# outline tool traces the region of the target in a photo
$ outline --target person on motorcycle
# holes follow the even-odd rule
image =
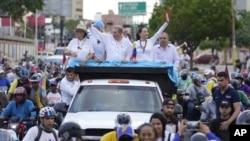
[[[250,125],[250,110],[246,110],[242,112],[238,115],[238,116],[236,120],[236,124],[239,125]]]
[[[28,80],[29,76],[29,71],[26,69],[22,67],[20,67],[16,70],[18,71],[16,72],[19,78],[14,80],[11,84],[10,88],[8,92],[7,100],[10,101],[12,97],[11,96],[16,88],[19,87],[26,86],[24,85],[29,85],[29,78]]]
[[[201,118],[199,116],[195,114],[195,108],[196,106],[200,106],[205,100],[205,96],[206,97],[211,95],[209,91],[206,86],[202,84],[202,81],[203,79],[201,75],[198,74],[193,77],[193,84],[187,88],[186,93],[187,94],[189,94],[189,99],[187,101],[187,119],[190,120],[197,120]],[[199,118],[195,119],[196,115]]]
[[[210,93],[211,93],[213,88],[217,85],[217,79],[215,78],[215,74],[213,70],[208,69],[204,71],[204,76],[206,77],[207,83],[206,81],[206,86]]]
[[[0,91],[4,89],[1,88],[5,88],[7,92],[7,88],[8,90],[10,86],[10,82],[4,75],[4,71],[1,67],[0,70],[0,88],[1,86]]]
[[[14,91],[13,98],[14,96],[14,100],[9,102],[9,103],[6,108],[5,108],[1,114],[0,119],[4,119],[10,117],[16,117],[20,119],[28,118],[28,116],[30,120],[35,120],[36,114],[35,112],[32,112],[34,105],[31,101],[27,99],[27,95],[26,90],[22,87],[17,87]]]
[[[82,137],[84,134],[82,132],[80,125],[74,122],[66,122],[64,123],[60,126],[58,136],[60,140],[61,141],[85,141],[82,138]]]
[[[103,135],[100,141],[123,141],[123,139],[119,137],[122,137],[122,135],[118,136],[118,132],[120,132],[120,129],[124,127],[124,128],[129,129],[131,128],[131,117],[127,114],[123,113],[119,113],[121,114],[118,114],[115,120],[115,130],[107,133]],[[131,141],[133,140],[134,141],[139,141],[138,135],[136,134],[134,134],[134,136]]]
[[[188,75],[188,70],[186,69],[182,69],[184,70],[181,70],[179,79],[178,80],[178,86],[177,84],[178,89],[185,89],[185,86],[188,84],[186,83],[191,83],[192,80],[191,79]]]
[[[246,92],[244,93],[248,96],[250,96],[250,87],[248,85],[244,84],[244,78],[243,74],[239,73],[238,72],[235,78],[236,79],[240,81],[240,87],[238,89],[244,92]]]
[[[53,107],[44,107],[40,109],[39,114],[40,125],[36,126],[33,126],[33,127],[29,129],[22,141],[58,141],[58,131],[52,127],[54,127],[54,119],[56,115],[56,112]]]
[[[240,81],[236,79],[232,79],[230,82],[232,86],[234,89],[235,90],[236,90],[239,96],[241,104],[241,110],[243,110],[246,108],[244,107],[250,104],[250,101],[247,96],[243,91],[239,90],[239,89],[241,85]]]
[[[32,86],[31,87],[31,91],[29,96],[29,100],[30,98],[35,104],[36,105],[40,108],[41,108],[48,104],[48,101],[46,92],[44,88],[40,86],[39,87],[39,83],[42,77],[42,75],[38,73],[36,73],[31,76],[30,81]]]

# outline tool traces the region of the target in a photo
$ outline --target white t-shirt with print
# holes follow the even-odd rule
[[[34,141],[38,134],[38,128],[39,127],[35,126],[30,128],[25,136],[22,141]],[[52,132],[50,133],[48,133],[44,131],[42,131],[41,136],[39,140],[40,141],[56,141],[56,140]],[[52,129],[56,132],[56,133],[58,137],[58,131],[54,129]]]
[[[54,93],[50,92],[49,92],[47,96],[48,102],[50,104],[55,104],[59,102],[61,102],[61,96],[59,92]]]

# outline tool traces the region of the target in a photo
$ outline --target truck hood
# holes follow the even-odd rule
[[[98,112],[94,111],[92,112],[83,112],[71,113],[67,113],[65,117],[63,122],[72,121],[78,123],[81,127],[83,129],[93,128],[100,129],[114,129],[115,125],[115,119],[118,114],[123,113],[121,112]],[[125,112],[130,115],[132,122],[132,127],[135,129],[140,125],[146,122],[149,122],[150,116],[153,114],[149,113],[141,113],[129,112]]]

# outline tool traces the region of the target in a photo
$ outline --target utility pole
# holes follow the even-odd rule
[[[236,56],[236,40],[235,25],[235,16],[236,18],[235,13],[235,0],[231,0],[231,5],[232,19],[232,42],[233,56],[233,64],[235,62]]]

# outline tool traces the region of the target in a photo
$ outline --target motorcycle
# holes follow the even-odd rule
[[[37,125],[37,121],[35,120],[31,120],[28,118],[20,119],[16,117],[11,117],[8,121],[8,125],[7,129],[13,130],[16,134],[17,138],[20,140],[22,140],[26,134],[29,128],[31,128],[33,126]]]

